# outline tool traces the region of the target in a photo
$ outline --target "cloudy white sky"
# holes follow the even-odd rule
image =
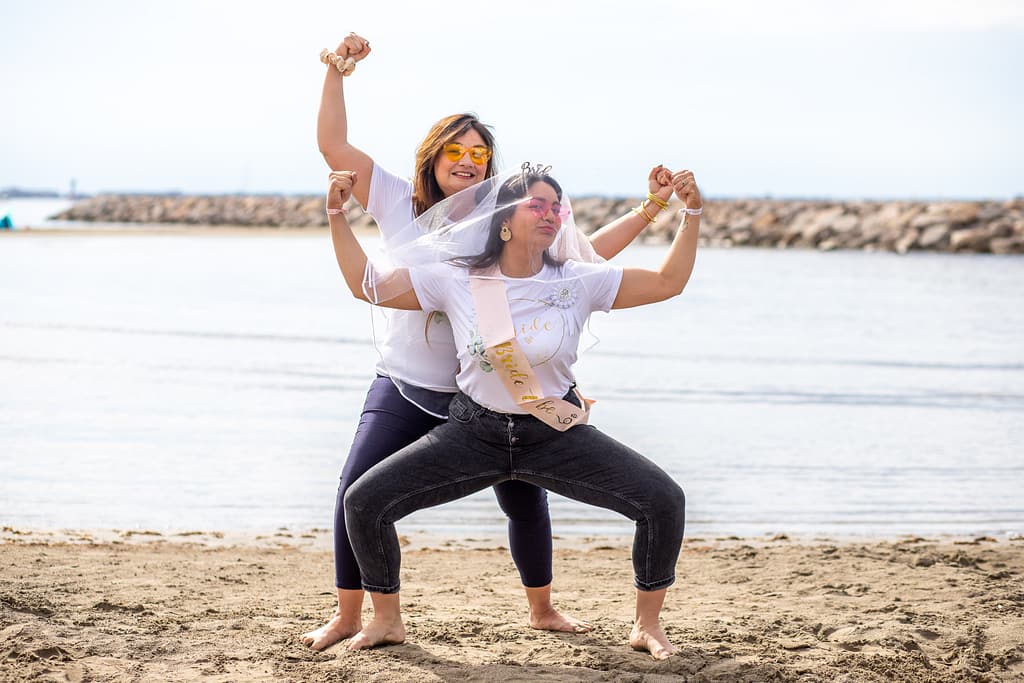
[[[494,127],[504,166],[527,160],[549,162],[572,194],[636,194],[652,164],[693,168],[708,196],[1005,198],[1024,194],[1024,5],[1014,0],[865,0],[845,2],[731,0],[530,0],[466,3],[415,0],[300,3],[180,0],[174,2],[38,0],[0,4],[0,95],[0,186],[65,189],[74,177],[80,191],[320,192],[327,172],[315,144],[315,119],[324,68],[316,56],[353,29],[369,38],[375,50],[347,82],[351,138],[379,162],[400,173],[411,173],[414,149],[433,121],[449,113],[473,110]]]

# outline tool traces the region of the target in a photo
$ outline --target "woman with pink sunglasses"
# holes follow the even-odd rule
[[[702,200],[691,172],[659,173],[658,180],[673,188],[686,207],[677,233],[659,269],[624,268],[566,258],[579,253],[578,236],[560,184],[544,168],[525,165],[521,173],[502,174],[447,199],[417,218],[417,224],[441,226],[392,253],[393,266],[381,272],[365,255],[339,209],[359,181],[358,173],[333,171],[326,201],[337,262],[353,296],[387,307],[409,310],[442,310],[449,316],[459,351],[458,392],[450,403],[450,420],[370,469],[347,492],[344,498],[349,537],[374,608],[374,619],[347,644],[351,650],[405,642],[399,599],[401,552],[394,523],[417,510],[450,502],[501,482],[523,481],[620,514],[635,522],[632,552],[636,606],[628,644],[661,660],[676,652],[659,621],[668,586],[672,586],[684,528],[684,494],[678,483],[655,463],[588,424],[589,402],[576,390],[573,370],[581,334],[592,312],[633,307],[663,301],[683,292],[695,264]]]
[[[390,325],[377,345],[381,355],[339,483],[335,507],[334,532],[337,608],[325,625],[302,635],[302,643],[318,651],[362,631],[361,611],[364,597],[359,570],[345,524],[344,497],[347,490],[363,473],[447,420],[449,403],[458,390],[455,379],[459,366],[452,329],[444,315],[419,311],[391,311]],[[435,123],[417,150],[412,182],[376,164],[371,156],[350,143],[343,80],[371,50],[368,40],[350,33],[333,52],[321,54],[327,68],[318,118],[318,145],[330,169],[354,171],[363,180],[352,189],[352,195],[374,218],[387,245],[403,239],[402,229],[438,202],[495,175],[494,140],[489,128],[473,114],[455,114]],[[522,481],[506,481],[493,486],[500,506],[508,518],[509,546],[527,597],[531,628],[580,633],[591,630],[590,624],[556,611],[551,601],[552,542],[546,490]],[[665,170],[658,166],[650,172],[648,198],[639,208],[594,232],[580,259],[612,258],[636,237],[671,197],[672,188],[654,179]]]

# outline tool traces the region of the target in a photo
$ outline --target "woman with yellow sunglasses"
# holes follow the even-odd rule
[[[336,499],[334,527],[337,609],[326,625],[302,635],[302,643],[318,651],[360,632],[363,597],[359,570],[345,526],[344,493],[364,472],[447,420],[449,402],[458,390],[454,379],[459,367],[452,328],[443,315],[416,311],[392,311],[389,328],[377,345],[381,355],[340,480]],[[387,244],[403,239],[402,229],[441,200],[495,175],[494,139],[490,129],[473,114],[453,114],[435,123],[418,148],[411,182],[379,166],[367,153],[350,144],[343,81],[371,51],[369,41],[353,33],[346,37],[331,54],[325,50],[320,56],[327,66],[320,105],[317,132],[319,148],[332,171],[349,170],[366,180],[353,187],[353,197],[373,216]],[[556,611],[551,601],[552,563],[551,525],[545,489],[520,481],[507,481],[493,487],[500,506],[508,518],[509,546],[527,596],[531,628],[580,633],[592,630],[589,624]],[[666,204],[673,190],[655,181],[660,166],[650,173],[648,199],[636,210],[598,230],[588,239],[593,252],[608,260],[628,245]]]

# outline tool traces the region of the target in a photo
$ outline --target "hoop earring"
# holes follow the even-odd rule
[[[503,224],[499,233],[500,239],[504,242],[509,242],[512,238],[512,234],[507,224]]]

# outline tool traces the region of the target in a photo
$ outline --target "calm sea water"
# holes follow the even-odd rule
[[[50,220],[50,217],[68,208],[73,204],[72,200],[60,198],[29,198],[7,199],[0,198],[0,218],[6,215],[10,216],[16,229],[29,227],[40,228],[58,226],[68,227],[68,223],[60,223]]]
[[[592,331],[601,341],[582,356],[577,375],[588,394],[597,398],[593,423],[662,464],[687,490],[688,535],[789,533],[801,535],[1004,534],[1024,532],[1024,259],[1011,257],[709,250],[701,251],[694,276],[684,296],[655,306],[594,316]],[[330,526],[336,485],[375,360],[368,307],[350,298],[337,271],[326,234],[243,235],[0,235],[0,523],[18,527],[260,530]],[[504,520],[489,490],[457,503],[418,513],[401,523],[401,530],[502,534]],[[552,513],[556,534],[630,533],[630,523],[606,512],[553,496]],[[619,258],[624,264],[658,264],[663,247],[634,246]]]

